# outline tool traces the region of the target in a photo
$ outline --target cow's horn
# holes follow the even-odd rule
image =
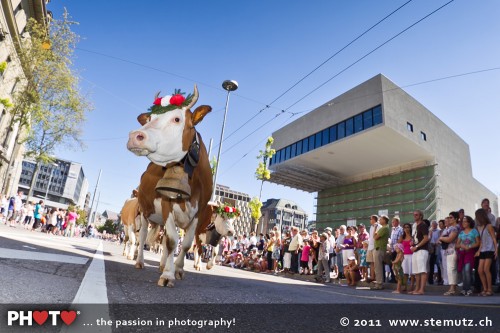
[[[198,91],[196,83],[194,86],[194,90],[193,97],[191,101],[187,107],[185,108],[188,109],[189,109],[196,104],[197,101],[199,96]]]
[[[161,92],[162,91],[158,91],[155,96],[155,100],[158,98]]]

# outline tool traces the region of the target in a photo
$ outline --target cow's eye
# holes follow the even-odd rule
[[[175,117],[174,121],[177,123],[181,122],[180,121],[180,118],[179,117]]]

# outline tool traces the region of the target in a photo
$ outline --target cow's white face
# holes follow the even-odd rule
[[[224,219],[221,215],[217,215],[214,221],[215,227],[217,232],[222,236],[231,236],[235,234],[234,227],[234,218],[230,219]]]
[[[185,129],[186,117],[186,111],[183,109],[177,109],[160,114],[152,114],[148,122],[138,130],[130,132],[127,147],[130,151],[139,156],[146,156],[154,163],[158,165],[164,166],[169,163],[179,161],[186,155],[187,151],[183,150],[183,134]]]

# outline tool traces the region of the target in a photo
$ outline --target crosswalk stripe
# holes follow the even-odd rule
[[[88,259],[89,258],[66,255],[50,253],[29,251],[21,250],[17,250],[4,248],[0,248],[0,258],[11,259],[31,260],[56,262],[65,263],[84,265],[87,263]]]

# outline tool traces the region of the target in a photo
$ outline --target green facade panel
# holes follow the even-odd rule
[[[317,209],[317,229],[345,224],[347,220],[355,219],[359,223],[368,223],[370,215],[377,214],[381,210],[387,210],[390,216],[398,214],[403,222],[413,222],[413,210],[419,209],[424,211],[424,217],[431,219],[436,217],[436,196],[435,169],[433,165],[395,174],[371,179],[349,184],[338,186],[318,192]]]

